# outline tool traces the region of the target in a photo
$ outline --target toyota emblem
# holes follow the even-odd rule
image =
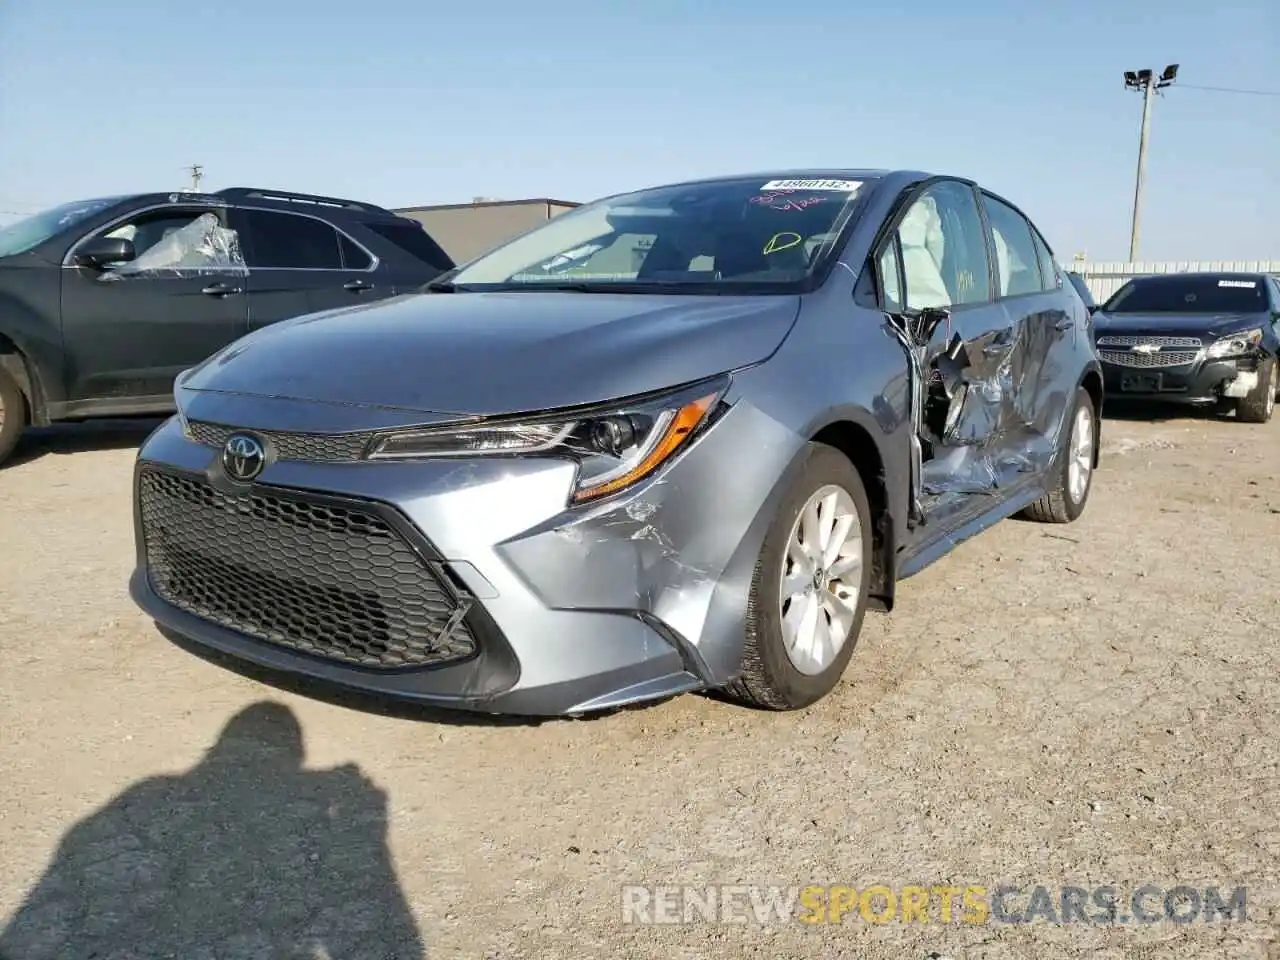
[[[246,433],[233,433],[227,438],[222,455],[222,464],[225,471],[231,479],[241,482],[249,482],[258,476],[265,467],[266,457],[264,446],[257,437]]]

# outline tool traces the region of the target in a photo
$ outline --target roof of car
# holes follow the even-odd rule
[[[159,192],[122,197],[121,201],[163,203],[196,203],[220,206],[235,204],[247,204],[282,210],[295,210],[301,212],[322,212],[331,216],[355,215],[404,219],[399,215],[386,208],[367,202],[315,194],[255,187],[228,187],[214,193],[187,191]]]

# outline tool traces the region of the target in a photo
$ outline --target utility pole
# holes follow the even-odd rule
[[[1170,64],[1157,79],[1152,69],[1124,72],[1125,89],[1142,91],[1143,105],[1137,168],[1132,217],[1129,259],[1132,263],[1138,259],[1142,194],[1145,177],[1148,139],[1150,123],[1150,114],[1154,93],[1172,84],[1176,77],[1179,64]]]
[[[202,166],[194,163],[190,168],[192,180],[192,192],[198,193],[200,180],[203,178]]]

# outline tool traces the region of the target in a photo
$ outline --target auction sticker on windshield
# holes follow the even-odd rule
[[[861,181],[809,179],[795,179],[793,180],[774,180],[766,183],[759,189],[764,190],[813,190],[854,193],[862,186]]]

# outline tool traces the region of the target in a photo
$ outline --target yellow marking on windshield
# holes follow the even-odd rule
[[[800,234],[793,232],[781,232],[770,238],[763,250],[764,255],[771,254],[795,247],[804,242]]]

